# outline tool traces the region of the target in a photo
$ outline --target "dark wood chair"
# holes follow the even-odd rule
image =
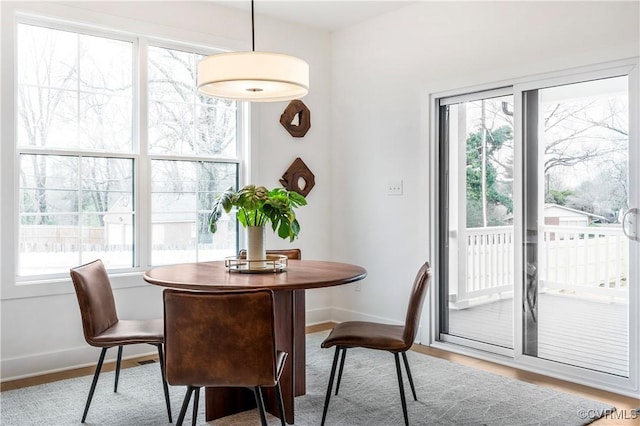
[[[331,332],[321,345],[323,348],[336,347],[325,400],[321,424],[324,425],[336,371],[339,356],[342,352],[335,394],[338,394],[344,366],[347,349],[357,347],[388,351],[394,354],[405,426],[409,424],[402,375],[399,358],[401,353],[414,399],[417,400],[415,389],[406,355],[406,351],[410,349],[415,339],[421,314],[424,298],[429,286],[431,275],[429,264],[425,263],[420,269],[415,279],[407,310],[404,326],[360,321],[351,321],[338,324]]]
[[[75,289],[80,309],[85,339],[89,345],[102,348],[92,382],[82,418],[84,424],[91,403],[107,350],[112,347],[118,347],[115,375],[114,392],[117,392],[122,355],[123,345],[140,344],[150,344],[157,347],[168,416],[170,423],[172,419],[168,388],[164,373],[163,351],[162,347],[164,339],[162,319],[138,320],[119,320],[117,313],[112,288],[107,272],[101,260],[97,260],[90,263],[70,269],[70,273]]]
[[[285,255],[288,259],[295,260],[301,260],[301,250],[296,248],[291,249],[278,249],[266,250],[266,254],[279,255]],[[239,251],[239,257],[246,258],[246,251],[247,250],[243,249]]]
[[[166,375],[169,384],[187,386],[187,390],[177,422],[178,426],[182,424],[192,395],[195,391],[192,420],[192,425],[196,424],[200,387],[245,387],[253,390],[262,425],[267,425],[266,416],[262,392],[262,387],[275,387],[281,423],[285,425],[283,404],[279,381],[288,353],[276,350],[273,292],[267,289],[261,290],[207,292],[196,292],[168,289],[164,291]]]

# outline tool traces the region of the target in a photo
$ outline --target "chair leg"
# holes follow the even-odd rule
[[[196,426],[197,417],[199,401],[200,389],[200,387],[196,387],[195,392],[193,406],[192,422],[192,426]]]
[[[184,419],[189,402],[190,402],[191,396],[195,388],[196,387],[190,386],[188,386],[185,395],[179,416],[176,424],[177,426],[181,426],[184,420]]]
[[[259,386],[255,386],[257,387],[254,387],[254,394],[256,401],[257,407],[260,415],[261,423],[262,426],[267,426],[266,416],[263,398],[262,399],[262,394],[261,390]]]
[[[405,367],[410,385],[413,396],[415,401],[417,401],[417,397],[409,365],[406,354],[406,352],[402,352],[402,355]]]
[[[166,379],[165,372],[165,366],[163,354],[163,344],[157,345],[158,351],[159,360],[161,371],[163,387],[169,422],[170,424],[172,421],[172,417],[170,401],[168,386]]]
[[[339,369],[337,382],[336,387],[335,395],[338,395],[339,389],[341,383],[341,379],[343,371],[346,356],[347,348],[345,347],[343,348],[342,349],[342,355]]]
[[[323,426],[325,422],[326,418],[327,411],[329,403],[334,380],[339,353],[341,349],[340,346],[337,346],[335,352],[329,381],[326,395],[321,423],[321,426]]]
[[[285,426],[286,424],[285,419],[284,406],[282,394],[280,386],[278,381],[275,386],[275,390],[277,395],[277,400],[279,409],[281,424],[281,426]]]
[[[104,360],[106,353],[108,348],[102,348],[101,352],[96,368],[88,397],[86,403],[84,411],[81,422],[84,423],[94,394],[95,389],[98,379]]]
[[[115,376],[114,393],[116,393],[117,392],[118,384],[122,358],[123,346],[121,345],[122,346],[118,346],[118,351],[116,365]]]
[[[403,383],[402,374],[400,366],[399,356],[397,352],[394,352],[395,361],[398,379],[402,408],[405,422],[405,426],[409,426],[408,418],[406,402]]]

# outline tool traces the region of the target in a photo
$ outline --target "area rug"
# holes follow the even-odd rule
[[[419,401],[413,400],[407,383],[406,390],[410,425],[544,425],[563,426],[588,424],[609,410],[612,406],[431,357],[410,351],[408,355]],[[332,395],[326,424],[341,426],[388,426],[404,424],[393,356],[389,353],[353,348],[348,352],[339,396]],[[166,411],[157,363],[122,370],[118,393],[113,393],[113,371],[101,375],[87,419],[86,425],[168,425]],[[79,424],[91,381],[91,375],[37,386],[0,393],[1,414],[0,422],[3,426],[16,425],[68,425]],[[334,351],[319,347],[327,332],[307,335],[307,394],[295,399],[296,425],[319,425]],[[259,417],[255,410],[205,423],[203,393],[197,423],[224,426],[259,425]],[[170,387],[174,422],[178,415],[184,393],[184,387]],[[279,419],[269,416],[269,425],[279,425]],[[185,424],[191,424],[191,408],[185,419]]]

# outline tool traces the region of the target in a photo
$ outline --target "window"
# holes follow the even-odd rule
[[[127,270],[141,266],[212,259],[235,253],[237,248],[237,226],[233,219],[214,236],[208,232],[208,213],[215,195],[231,186],[237,187],[240,168],[239,118],[243,111],[234,102],[200,96],[196,89],[196,65],[204,53],[188,47],[170,48],[140,36],[98,33],[85,28],[55,25],[25,19],[17,25],[17,76],[16,147],[18,160],[18,253],[16,274],[22,281],[67,275],[69,268],[101,257],[110,269]]]
[[[197,261],[202,259],[230,255],[236,252],[236,221],[228,221],[213,238],[207,223],[208,212],[216,195],[231,186],[237,186],[238,166],[236,162],[203,161],[203,158],[221,156],[225,157],[234,156],[237,150],[236,137],[237,108],[235,102],[202,96],[195,91],[197,62],[204,56],[179,50],[153,46],[149,48],[148,87],[149,106],[148,125],[148,137],[151,162],[152,262],[156,264]],[[180,158],[167,160],[166,154]]]

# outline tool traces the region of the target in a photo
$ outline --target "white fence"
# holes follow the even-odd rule
[[[541,290],[550,289],[560,289],[570,292],[587,292],[602,295],[626,296],[628,291],[627,283],[628,271],[628,241],[619,227],[565,227],[545,225],[539,238],[537,274]],[[516,273],[523,273],[514,269],[514,256],[521,252],[519,247],[514,247],[513,226],[474,228],[465,229],[466,251],[466,258],[458,259],[458,268],[451,264],[452,283],[458,282],[457,288],[451,288],[451,300],[460,303],[475,297],[497,295],[501,293],[513,291]],[[464,278],[455,278],[456,274],[464,274]],[[464,253],[464,248],[460,247],[460,254]]]
[[[544,288],[554,288],[572,291],[584,291],[602,294],[619,295],[626,295],[628,290],[627,284],[629,261],[629,241],[623,234],[621,228],[593,227],[573,227],[545,226],[543,229],[544,237],[539,254],[539,279],[543,282]]]
[[[514,252],[513,237],[513,227],[502,227],[471,228],[466,230],[467,249],[466,270],[466,288],[462,293],[458,292],[458,299],[469,298],[512,291],[514,280],[513,256]]]

